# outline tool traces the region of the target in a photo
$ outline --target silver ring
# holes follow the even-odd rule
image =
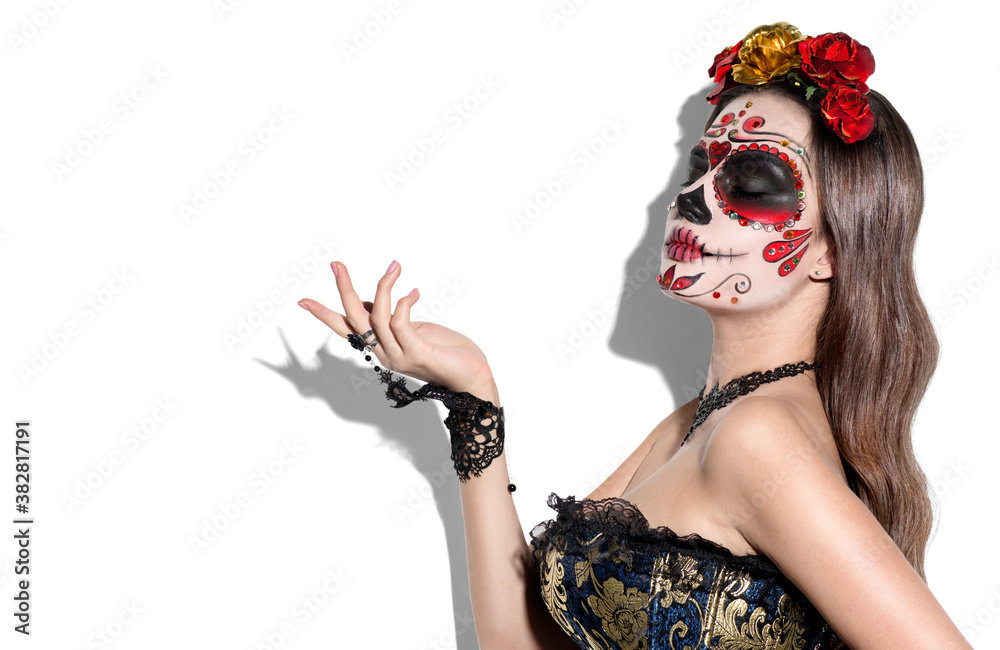
[[[374,349],[378,345],[378,341],[377,334],[376,336],[371,328],[368,331],[361,335],[361,337],[364,342],[370,349]],[[372,341],[370,343],[368,339],[369,335],[373,336],[372,337]]]

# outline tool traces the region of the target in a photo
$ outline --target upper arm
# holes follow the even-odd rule
[[[926,585],[870,511],[847,486],[831,462],[778,399],[759,397],[742,401],[719,423],[705,452],[705,476],[729,520],[752,546],[769,558],[796,585],[849,646],[855,650],[895,648],[971,648]]]

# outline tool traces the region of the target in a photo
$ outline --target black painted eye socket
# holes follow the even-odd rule
[[[681,187],[688,187],[699,179],[710,170],[707,150],[697,144],[690,152],[689,165],[689,175],[687,181],[681,183]]]
[[[720,169],[715,182],[719,195],[733,211],[765,224],[783,223],[797,212],[798,196],[795,178],[787,163],[775,154],[758,150],[747,150],[733,154]]]

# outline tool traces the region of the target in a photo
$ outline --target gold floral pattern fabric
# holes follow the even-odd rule
[[[734,556],[728,549],[696,535],[679,536],[665,527],[650,529],[644,516],[627,500],[612,498],[597,501],[551,496],[548,504],[558,512],[557,519],[538,524],[531,534],[540,570],[542,598],[554,619],[581,648],[639,650],[695,650],[714,647],[735,650],[817,650],[831,632],[818,612],[792,583],[764,556]]]

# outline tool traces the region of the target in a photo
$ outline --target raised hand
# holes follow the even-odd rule
[[[483,351],[465,335],[435,323],[410,320],[410,309],[420,296],[416,289],[397,301],[395,311],[391,312],[390,292],[401,271],[401,266],[394,260],[378,283],[373,301],[362,301],[354,289],[346,266],[338,261],[331,263],[345,313],[341,314],[310,298],[303,299],[298,303],[343,338],[353,333],[360,335],[371,329],[379,340],[373,351],[380,366],[454,391],[489,392],[495,390],[492,373]]]

